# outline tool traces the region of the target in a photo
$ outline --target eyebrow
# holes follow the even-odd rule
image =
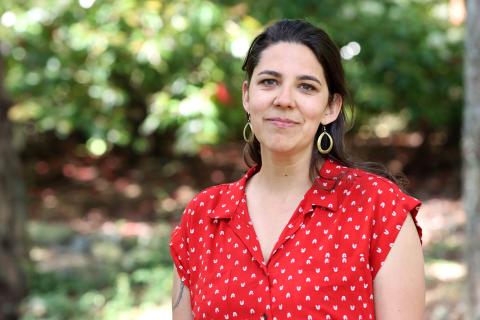
[[[321,85],[323,85],[322,84],[319,79],[314,76],[308,75],[302,75],[297,77],[297,80],[308,80],[316,82]],[[270,75],[276,77],[281,77],[281,74],[278,72],[271,70],[263,70],[257,74],[258,76],[263,74]]]

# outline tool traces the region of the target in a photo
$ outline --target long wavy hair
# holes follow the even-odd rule
[[[325,155],[319,153],[314,144],[310,166],[310,177],[313,182],[318,174],[321,163],[327,159],[331,159],[345,166],[359,168],[385,177],[400,185],[404,182],[390,174],[385,167],[377,163],[353,161],[345,151],[344,136],[348,128],[345,107],[350,108],[353,117],[354,110],[350,95],[347,88],[339,49],[325,31],[303,20],[280,20],[267,28],[253,40],[243,64],[242,69],[246,74],[246,79],[249,84],[253,73],[261,57],[261,53],[270,46],[279,42],[285,42],[302,44],[306,46],[313,52],[323,69],[330,94],[328,103],[330,103],[335,93],[342,97],[343,103],[340,113],[336,120],[326,126],[326,131],[332,136],[334,143],[332,150]],[[261,150],[259,140],[255,136],[244,146],[244,160],[248,167],[261,165]],[[315,136],[315,142],[324,129],[320,125]]]

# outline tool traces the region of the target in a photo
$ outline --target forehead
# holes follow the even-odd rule
[[[279,42],[269,46],[261,52],[259,61],[254,71],[255,74],[264,70],[271,70],[276,71],[282,74],[292,74],[296,75],[301,74],[309,74],[324,78],[324,72],[322,66],[311,49],[303,44],[286,42]]]

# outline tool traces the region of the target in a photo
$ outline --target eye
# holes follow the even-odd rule
[[[316,86],[315,88],[314,86],[307,83],[303,83],[299,85],[300,88],[305,91],[314,91],[316,90]]]
[[[277,80],[273,79],[264,79],[260,81],[260,85],[261,84],[268,86],[272,86],[277,84],[278,82]]]

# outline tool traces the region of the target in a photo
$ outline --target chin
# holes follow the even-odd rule
[[[269,144],[266,144],[262,149],[268,150],[269,151],[273,153],[282,153],[286,154],[294,152],[295,149],[293,145],[289,143],[273,143]]]
[[[270,152],[275,153],[290,154],[298,152],[301,149],[303,149],[302,142],[300,137],[296,135],[280,135],[276,134],[278,135],[261,136],[259,142],[260,140],[261,150],[267,150]]]

